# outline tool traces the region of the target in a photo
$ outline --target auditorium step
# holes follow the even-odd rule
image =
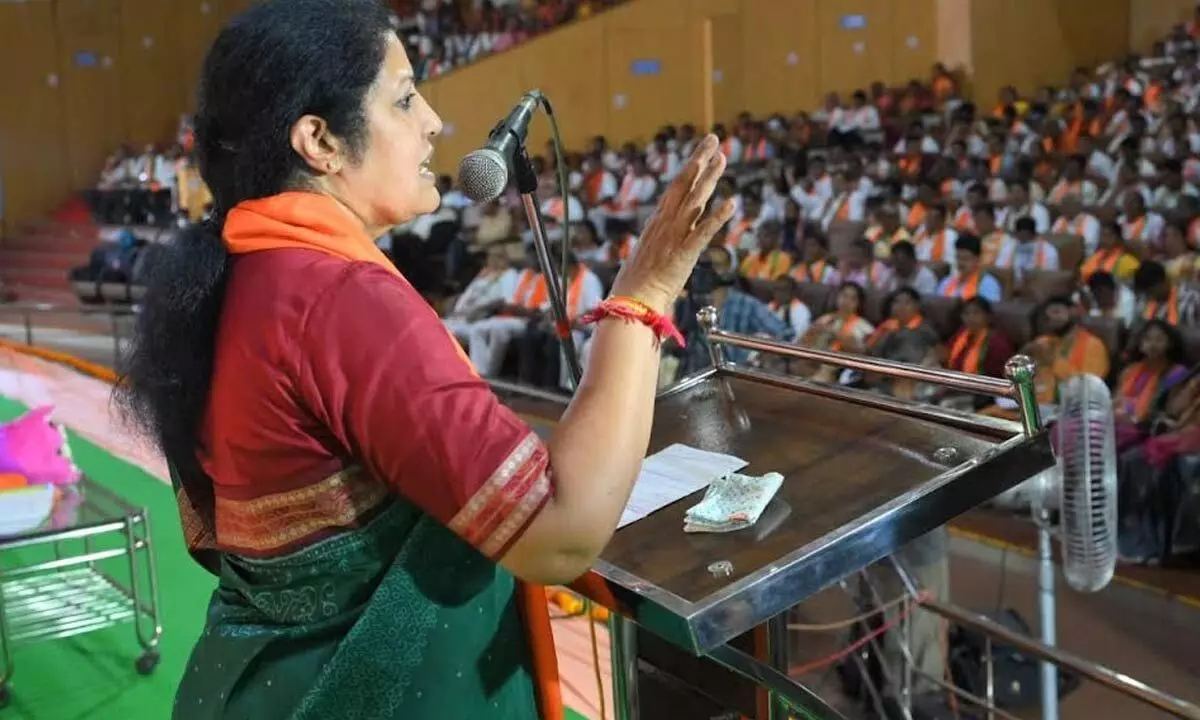
[[[65,272],[75,267],[86,264],[88,259],[87,252],[82,255],[72,252],[49,250],[18,249],[0,248],[0,268],[6,269],[59,269]]]
[[[19,293],[28,288],[69,289],[70,286],[66,270],[56,267],[11,267],[0,265],[0,276],[3,280],[6,287]]]

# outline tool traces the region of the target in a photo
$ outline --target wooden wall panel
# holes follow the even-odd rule
[[[66,142],[72,187],[83,188],[93,184],[108,155],[126,140],[120,69],[121,45],[120,0],[74,0],[56,3],[55,16]]]
[[[938,43],[938,3],[934,1],[888,3],[887,8],[891,10],[890,34],[886,39],[891,55],[886,74],[889,82],[900,83],[916,79],[924,81],[930,77],[932,65],[940,59]]]
[[[1131,49],[1137,52],[1148,52],[1155,42],[1168,34],[1175,25],[1186,22],[1195,16],[1196,0],[1131,0],[1128,40]]]
[[[195,91],[204,58],[209,47],[228,17],[221,13],[217,0],[172,0],[176,13],[176,22],[184,31],[181,37],[178,50],[180,58],[180,76],[185,92],[185,110],[194,111]]]
[[[989,108],[996,100],[999,89],[1005,85],[1013,85],[1023,91],[1031,91],[1042,84],[1062,84],[1076,66],[1092,67],[1126,54],[1130,16],[1130,0],[1097,0],[1090,2],[1087,13],[1080,13],[1077,0],[972,0],[971,25],[975,99]]]
[[[708,76],[704,113],[705,124],[710,125],[715,122],[723,122],[728,126],[737,115],[747,109],[748,92],[744,82],[745,74],[743,70],[743,33],[738,15],[720,15],[705,20],[705,41],[708,46],[704,51],[709,57],[701,71]]]
[[[815,17],[817,0],[789,0],[790,14],[780,14],[774,0],[748,0],[743,2],[740,17],[744,35],[754,40],[743,43],[745,73],[744,77],[746,110],[758,114],[780,112],[789,115],[798,109],[815,107],[821,101],[821,46],[819,28],[811,20]]]
[[[523,89],[540,89],[551,99],[563,134],[563,140],[568,147],[581,148],[587,146],[594,136],[604,134],[607,128],[611,99],[608,94],[605,35],[600,24],[585,22],[566,28],[545,38],[542,51],[537,58],[522,56],[520,72]],[[549,123],[538,121],[531,127],[530,142],[539,152],[550,135]],[[513,103],[517,98],[511,97],[503,101]]]
[[[889,0],[821,0],[817,5],[818,12],[815,20],[821,39],[821,85],[824,92],[837,92],[845,95],[857,89],[867,87],[874,81],[888,79],[891,56],[890,40],[892,33],[889,27],[891,16]],[[862,27],[855,27],[861,21]]]
[[[441,140],[437,168],[448,173],[461,155],[481,143],[484,135],[466,132],[470,126],[489,128],[527,86],[541,85],[556,103],[567,139],[603,134],[615,142],[646,141],[664,124],[689,122],[704,126],[709,106],[716,120],[727,122],[743,109],[760,114],[814,109],[828,91],[851,92],[878,79],[895,85],[926,76],[937,57],[937,0],[635,0],[585,22],[535,40],[525,46],[425,84],[453,132]],[[492,100],[500,88],[512,88],[514,72],[525,82],[507,98]],[[843,28],[843,18],[858,15],[866,22],[860,30]],[[488,99],[471,104],[455,100],[463,93]],[[538,122],[533,133],[539,153],[545,134]],[[568,119],[578,98],[578,119]],[[714,84],[712,70],[719,71],[720,81]]]
[[[181,109],[185,107],[187,91],[181,71],[180,36],[184,29],[177,24],[175,4],[167,0],[122,0],[120,9],[121,25],[121,50],[119,67],[125,119],[125,140],[138,147],[153,143],[161,143],[172,138],[178,125]]]
[[[0,102],[0,183],[3,193],[0,209],[0,235],[12,234],[19,228],[44,216],[47,210],[64,199],[70,188],[65,150],[63,143],[62,106],[53,7],[50,2],[0,3],[0,96],[20,102]]]

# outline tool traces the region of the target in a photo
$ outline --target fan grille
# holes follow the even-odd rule
[[[1113,577],[1118,553],[1117,540],[1117,480],[1112,402],[1107,388],[1099,378],[1091,375],[1077,375],[1067,380],[1061,388],[1059,413],[1053,436],[1057,451],[1059,476],[1060,536],[1063,553],[1064,574],[1069,585],[1078,591],[1095,592],[1106,586]]]

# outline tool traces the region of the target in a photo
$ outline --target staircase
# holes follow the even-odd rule
[[[52,219],[27,227],[23,233],[0,242],[0,276],[6,288],[19,294],[19,301],[46,302],[76,306],[78,302],[70,289],[68,273],[74,267],[86,264],[90,253],[98,243],[99,229],[93,225]]]

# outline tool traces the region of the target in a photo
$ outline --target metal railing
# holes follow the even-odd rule
[[[111,357],[106,352],[101,358],[89,357],[85,359],[102,361],[106,365],[115,366],[122,352],[123,344],[127,338],[129,326],[137,313],[132,306],[113,305],[79,306],[34,302],[0,303],[0,317],[20,316],[25,344],[32,347],[38,346],[36,332],[40,329],[52,329],[79,337],[101,337],[106,330],[111,336]],[[85,318],[95,318],[100,321],[93,332],[76,328],[47,328],[44,323],[40,325],[34,318],[44,318],[51,315]],[[50,349],[57,349],[54,343],[46,343],[40,346]],[[75,347],[62,348],[75,353]]]

